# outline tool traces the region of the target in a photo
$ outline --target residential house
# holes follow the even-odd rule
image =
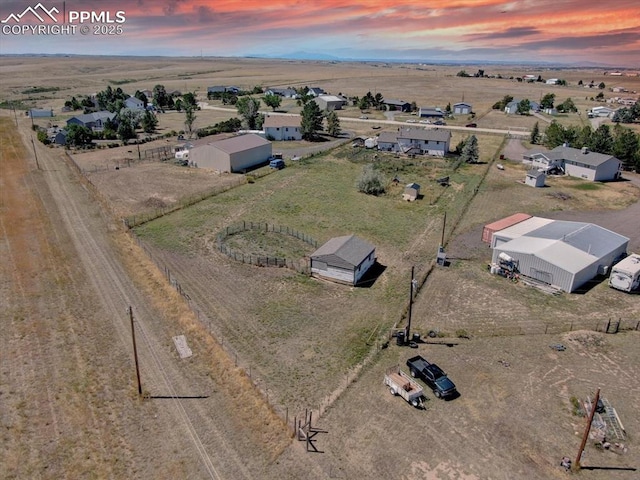
[[[533,169],[528,170],[526,174],[525,180],[525,184],[534,187],[543,187],[545,184],[546,174],[542,171],[535,168],[531,168]]]
[[[410,112],[411,110],[411,103],[401,100],[390,99],[386,99],[382,101],[386,108],[391,111]]]
[[[273,87],[266,90],[265,93],[267,95],[276,95],[284,98],[288,98],[295,99],[299,98],[299,95],[295,89],[291,88],[277,88]]]
[[[319,87],[308,87],[308,95],[310,95],[314,97],[317,97],[321,95],[325,95],[327,92],[321,88]]]
[[[410,154],[423,154],[437,156],[443,156],[448,153],[451,139],[451,132],[448,130],[436,129],[409,128],[399,128],[397,132],[383,131],[378,138],[378,150],[383,151],[389,151]]]
[[[548,79],[544,82],[548,85],[557,85],[560,81],[559,79],[555,78],[551,78],[549,79]]]
[[[504,111],[508,114],[517,114],[518,106],[521,100],[515,100],[508,103],[505,107]],[[540,104],[534,101],[529,101],[530,105],[530,111],[535,112],[540,111]]]
[[[302,138],[301,126],[299,117],[293,117],[286,115],[267,115],[262,126],[267,139],[278,141],[301,140]]]
[[[465,115],[466,114],[471,114],[472,112],[472,105],[468,103],[462,102],[458,102],[460,103],[455,103],[453,106],[453,113],[454,115],[459,114]]]
[[[310,256],[311,270],[312,276],[318,277],[341,283],[352,285],[357,285],[367,271],[376,262],[375,247],[371,244],[353,235],[334,237],[320,247]]]
[[[194,147],[189,150],[189,161],[195,167],[213,169],[222,172],[241,172],[267,162],[272,154],[272,143],[256,134],[248,133]]]
[[[326,111],[341,110],[346,101],[344,98],[333,95],[319,95],[313,100],[317,103],[320,110]]]
[[[589,112],[588,111],[588,116],[593,117],[612,117],[616,109],[606,106],[597,106],[592,108],[591,108]]]
[[[125,107],[134,110],[144,110],[145,108],[144,102],[136,97],[131,96],[127,98],[124,103]]]
[[[107,111],[100,111],[96,112],[78,115],[67,120],[67,126],[75,124],[83,126],[95,131],[102,131],[107,120],[114,120],[117,114]]]
[[[436,107],[419,107],[419,117],[423,118],[439,120],[444,118],[444,114],[440,108]]]
[[[586,147],[580,149],[572,148],[564,145],[557,147],[550,151],[531,151],[526,153],[523,157],[525,162],[531,162],[533,167],[545,171],[550,171],[553,167],[557,167],[563,170],[567,175],[586,179],[593,181],[611,181],[620,178],[622,167],[622,162],[614,156],[589,151]]]

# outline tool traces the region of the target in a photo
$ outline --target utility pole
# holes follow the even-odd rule
[[[599,399],[600,393],[600,389],[598,389],[595,396],[592,407],[585,430],[579,450],[574,464],[574,470],[580,470],[581,467],[580,462],[588,437],[596,410]]]
[[[414,275],[414,266],[412,266],[411,272],[410,293],[407,325],[405,333],[405,341],[407,344],[410,340],[409,337],[410,333],[412,316],[412,309],[414,289],[414,282],[415,284]]]
[[[134,319],[131,305],[129,307],[129,314],[130,318],[132,335],[133,345],[134,356],[135,360],[136,374],[137,378],[138,392],[139,396],[142,396],[142,391],[140,375],[139,368],[138,356],[137,351],[135,334],[134,323]]]
[[[31,137],[31,141],[33,149],[36,165],[38,170],[40,170],[37,154],[35,145],[32,134]]]

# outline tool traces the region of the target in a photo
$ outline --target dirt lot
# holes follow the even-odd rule
[[[134,243],[117,229],[119,221],[101,213],[82,182],[73,176],[55,150],[37,146],[44,171],[37,171],[23,144],[29,143],[28,122],[21,118],[22,143],[8,143],[12,126],[4,122],[2,177],[2,248],[10,261],[2,263],[2,294],[9,306],[2,311],[2,338],[10,362],[2,370],[2,425],[1,476],[8,478],[276,478],[533,479],[568,478],[558,465],[561,455],[574,457],[585,420],[572,414],[571,397],[584,398],[598,389],[616,407],[629,434],[626,453],[600,452],[589,442],[583,464],[597,468],[581,473],[586,479],[636,478],[639,419],[634,410],[640,396],[640,383],[633,368],[639,363],[636,332],[607,335],[578,330],[617,316],[630,323],[640,320],[637,298],[598,285],[581,295],[550,296],[486,275],[484,253],[473,231],[508,210],[576,215],[576,209],[605,204],[624,214],[601,213],[620,225],[638,191],[629,183],[608,184],[595,192],[584,192],[562,178],[543,192],[519,185],[521,166],[509,163],[504,171],[491,170],[455,230],[449,248],[455,259],[450,269],[437,269],[422,288],[414,306],[415,331],[468,332],[472,338],[453,347],[422,345],[417,351],[441,364],[457,384],[462,396],[452,401],[436,401],[430,393],[426,412],[414,410],[400,399],[391,397],[382,383],[383,370],[417,352],[394,346],[378,351],[378,334],[400,317],[405,298],[405,273],[413,262],[424,272],[439,240],[441,211],[423,215],[410,237],[380,245],[387,270],[371,289],[354,289],[313,281],[288,271],[240,265],[199,242],[217,230],[196,231],[192,251],[161,245],[151,250],[190,296],[191,311]],[[302,85],[311,82],[359,95],[391,84],[384,97],[399,98],[411,90],[419,103],[442,105],[443,96],[457,102],[461,91],[482,109],[504,96],[505,83],[513,95],[539,95],[548,87],[491,79],[457,79],[454,67],[423,70],[370,65],[287,62],[218,60],[157,60],[132,64],[125,60],[10,59],[2,70],[14,78],[1,84],[5,93],[19,97],[20,85],[74,84],[73,92],[102,90],[108,79],[130,78],[127,88],[149,88],[160,82],[172,88],[202,90],[208,84]],[[89,178],[119,213],[136,210],[157,193],[162,202],[174,201],[176,191],[209,187],[210,177],[171,171],[171,181],[161,178],[168,170],[152,164],[107,171]],[[240,191],[220,197],[220,203],[206,212],[214,228],[267,207],[288,214],[313,204],[316,198],[285,199],[273,178],[252,184],[253,202],[239,203]],[[356,175],[359,168],[337,158],[285,172],[288,187],[305,186],[321,200],[332,192],[330,185],[307,183],[307,173],[315,168],[333,177]],[[314,409],[317,426],[330,432],[317,436],[322,455],[306,454],[302,442],[289,443],[283,419],[301,414],[301,406]],[[130,349],[130,326],[125,307],[136,305],[144,389],[157,398],[142,402],[136,399]],[[196,356],[186,362],[179,361],[170,336],[186,332]],[[368,356],[369,360],[356,369],[327,368],[326,358],[337,357],[347,365]],[[461,183],[444,194],[450,205],[474,188]],[[336,227],[309,211],[304,220],[328,232]],[[371,225],[394,221],[372,208],[363,211]],[[60,104],[69,89],[37,102],[39,106]],[[333,217],[349,218],[346,192]],[[197,225],[200,206],[185,213],[188,224]],[[481,164],[460,174],[468,179],[481,174]],[[571,199],[560,201],[548,193],[571,192]],[[36,77],[46,66],[57,79]],[[559,341],[568,347],[563,353],[548,348]],[[266,403],[276,398],[276,418]],[[247,382],[247,368],[261,392]],[[143,195],[125,194],[138,184]],[[595,72],[570,73],[597,78]],[[403,203],[403,215],[413,215]]]

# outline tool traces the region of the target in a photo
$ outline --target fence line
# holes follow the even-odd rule
[[[283,234],[296,238],[318,249],[318,242],[311,237],[297,230],[284,226],[265,223],[257,223],[244,221],[240,224],[233,225],[227,227],[216,236],[216,242],[219,251],[234,260],[252,265],[264,266],[285,267],[306,275],[310,274],[310,265],[308,260],[296,260],[284,257],[261,256],[248,254],[234,250],[223,243],[225,239],[240,232],[253,230]]]

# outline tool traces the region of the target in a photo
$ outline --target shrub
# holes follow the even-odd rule
[[[365,166],[357,184],[358,191],[371,195],[380,195],[385,192],[384,179],[381,173],[375,170],[373,165],[370,164]]]

